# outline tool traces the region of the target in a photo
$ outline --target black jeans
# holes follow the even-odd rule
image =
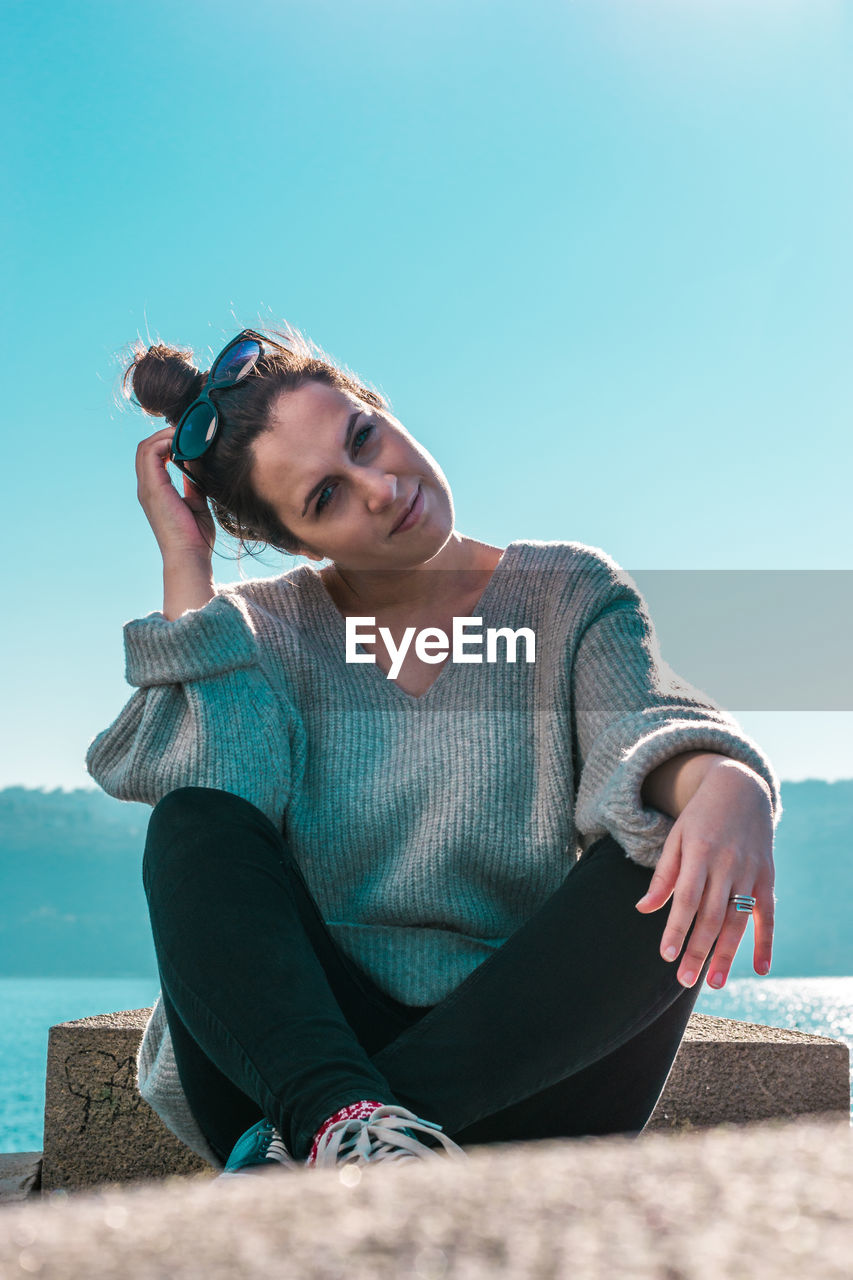
[[[223,1163],[240,1134],[264,1116],[277,1125],[294,1157],[304,1158],[322,1121],[346,1104],[364,1099],[405,1106],[423,1119],[438,1123],[459,1145],[641,1131],[662,1092],[708,967],[709,956],[694,987],[684,989],[658,951],[669,907],[648,915],[634,909],[650,883],[651,871],[631,861],[609,835],[587,848],[558,889],[529,920],[438,1005],[412,1008],[385,995],[334,943],[281,833],[256,807],[240,797],[215,789],[187,787],[169,793],[154,808],[149,825],[142,871],[166,1012],[182,1087],[202,1131]]]

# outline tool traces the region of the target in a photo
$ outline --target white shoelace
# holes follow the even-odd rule
[[[323,1136],[318,1146],[315,1167],[320,1167],[351,1163],[370,1163],[385,1159],[392,1160],[416,1158],[441,1158],[441,1153],[417,1140],[410,1131],[419,1130],[435,1136],[448,1154],[458,1159],[468,1159],[463,1150],[443,1133],[440,1126],[420,1119],[404,1108],[387,1105],[376,1109],[368,1119],[341,1121],[331,1127]]]
[[[273,1128],[273,1135],[265,1156],[266,1160],[280,1162],[288,1165],[292,1165],[296,1163],[284,1144],[282,1136],[277,1129]]]

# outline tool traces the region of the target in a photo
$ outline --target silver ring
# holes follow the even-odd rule
[[[756,898],[750,895],[742,894],[734,894],[728,900],[729,903],[734,903],[736,911],[741,912],[746,912],[751,914],[756,903]]]

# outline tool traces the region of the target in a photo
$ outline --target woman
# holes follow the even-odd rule
[[[125,624],[129,703],[87,750],[88,771],[109,794],[154,805],[142,868],[162,986],[138,1054],[140,1092],[181,1140],[225,1172],[462,1152],[475,1143],[642,1130],[662,1091],[704,976],[722,986],[754,905],[756,972],[769,970],[773,927],[773,833],[781,808],[772,765],[727,714],[662,663],[646,607],[630,578],[603,552],[576,542],[513,541],[504,549],[458,534],[447,477],[376,393],[292,331],[275,336],[244,330],[203,374],[177,349],[141,349],[125,374],[142,409],[169,422],[137,448],[138,497],[160,546],[164,568],[164,609]],[[224,530],[313,560],[276,577],[216,587],[211,572],[212,510]],[[184,472],[182,498],[169,480],[168,459]],[[465,642],[448,652],[455,625]]]

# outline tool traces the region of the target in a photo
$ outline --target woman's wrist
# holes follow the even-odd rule
[[[171,560],[164,557],[163,570],[164,597],[163,616],[172,622],[189,610],[200,609],[216,596],[210,560],[196,560],[190,556]]]
[[[710,771],[721,766],[740,771],[769,792],[766,782],[754,770],[724,754],[701,750],[695,750],[682,753],[662,763],[645,778],[641,791],[643,803],[677,819],[683,810],[703,783]]]

